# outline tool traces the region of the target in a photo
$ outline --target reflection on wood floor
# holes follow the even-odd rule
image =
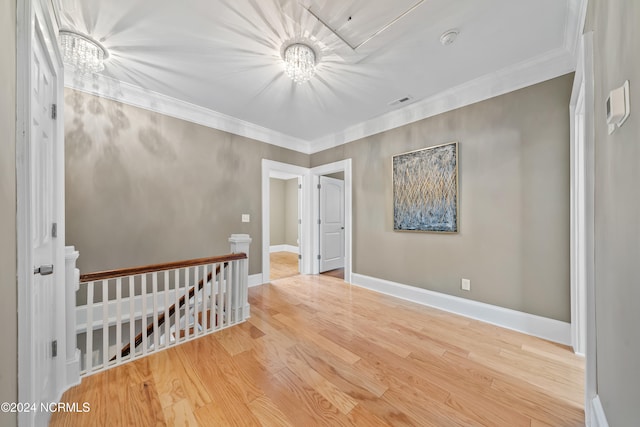
[[[339,268],[341,269],[336,269],[321,273],[323,275],[324,275],[340,279],[344,279],[344,268]]]
[[[582,426],[584,362],[567,347],[505,329],[359,288],[332,277],[298,275],[249,289],[252,316],[244,323],[84,379],[82,384],[64,393],[63,402],[88,402],[92,407],[89,413],[54,413],[51,426],[147,426],[151,425],[212,426],[448,426]]]
[[[270,253],[270,280],[274,280],[294,276],[299,273],[298,262],[298,254],[283,251],[279,252]]]
[[[276,280],[297,275],[299,272],[298,259],[298,255],[290,252],[275,252],[270,254],[270,280]],[[331,270],[321,274],[341,279],[344,279],[344,268]]]

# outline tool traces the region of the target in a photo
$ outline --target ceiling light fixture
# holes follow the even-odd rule
[[[314,50],[306,44],[300,43],[293,43],[284,50],[283,58],[285,63],[285,70],[288,76],[295,82],[299,84],[309,80],[315,75],[316,57]]]
[[[74,68],[77,73],[82,74],[91,74],[99,72],[104,69],[104,62],[109,56],[108,51],[98,42],[88,36],[73,31],[65,30],[59,30],[59,41],[64,64]]]

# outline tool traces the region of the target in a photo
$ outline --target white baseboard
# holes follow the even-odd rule
[[[284,244],[282,245],[276,245],[270,246],[270,253],[279,252],[288,252],[298,254],[299,250],[298,246]]]
[[[262,285],[264,282],[262,273],[258,273],[258,274],[249,275],[248,280],[248,287],[252,287]]]
[[[591,427],[609,427],[609,425],[603,408],[600,400],[599,395],[596,395],[591,402]]]
[[[352,284],[388,295],[457,314],[552,341],[566,345],[571,345],[571,329],[569,323],[530,314],[454,296],[440,293],[355,273],[352,273]]]

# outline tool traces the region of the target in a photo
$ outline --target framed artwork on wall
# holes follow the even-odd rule
[[[457,233],[459,229],[458,220],[458,142],[454,142],[396,155],[392,157],[394,231],[409,231]]]

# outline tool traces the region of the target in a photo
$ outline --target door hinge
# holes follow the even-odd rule
[[[298,187],[300,189],[302,189],[302,184],[299,184]]]
[[[58,119],[57,118],[57,104],[52,104],[51,107],[51,118],[54,120]]]
[[[302,255],[300,253],[298,256],[299,261],[300,260],[302,259]]]
[[[298,221],[299,224],[302,224],[302,220],[300,218]]]
[[[52,238],[57,238],[58,233],[57,230],[57,223],[53,223],[52,226],[52,230],[51,232]]]
[[[318,184],[317,187],[319,189],[321,189],[321,184]]]
[[[52,341],[51,346],[52,358],[58,357],[57,356],[57,340],[53,340],[55,341]]]
[[[34,274],[39,274],[44,276],[53,274],[54,270],[54,266],[52,265],[43,265],[39,267],[34,267]]]
[[[320,260],[321,260],[321,256],[322,255],[318,254],[317,259]]]
[[[318,223],[320,226],[321,222],[321,219],[318,219]]]

